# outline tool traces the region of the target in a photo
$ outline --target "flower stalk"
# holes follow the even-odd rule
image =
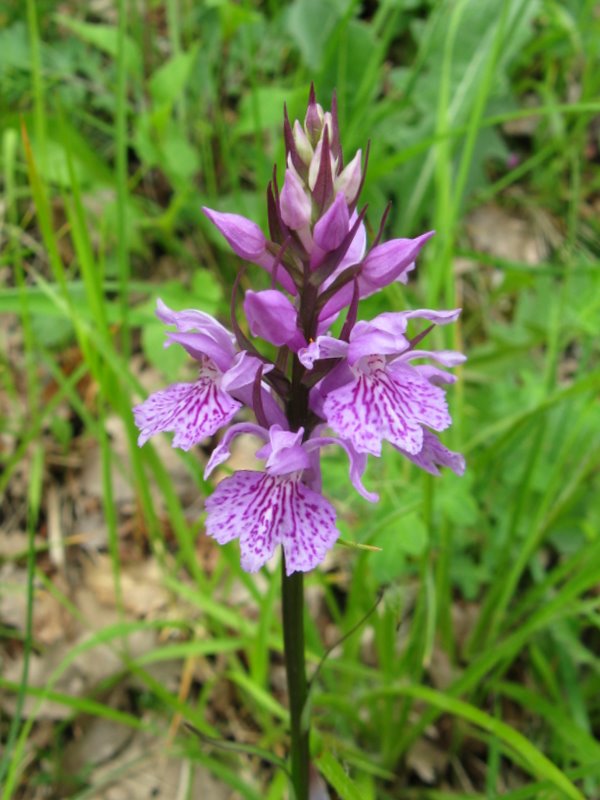
[[[288,576],[285,569],[285,556],[282,560],[282,613],[284,649],[289,699],[291,746],[290,753],[292,781],[296,800],[308,800],[309,772],[309,731],[303,724],[303,712],[307,698],[307,686],[305,662],[304,627],[304,605],[303,572],[295,572]]]

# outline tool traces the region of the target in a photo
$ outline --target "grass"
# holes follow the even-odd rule
[[[172,721],[187,720],[201,735],[175,727],[167,748],[174,758],[209,771],[245,798],[287,796],[285,776],[272,763],[285,754],[287,710],[276,681],[282,646],[276,569],[255,580],[241,572],[235,546],[222,549],[209,570],[200,563],[201,507],[182,498],[180,482],[153,442],[138,450],[130,407],[145,391],[140,382],[140,358],[174,381],[182,364],[162,349],[150,306],[162,291],[178,309],[192,305],[226,318],[235,264],[198,213],[202,203],[248,214],[264,225],[263,191],[274,161],[282,166],[282,145],[275,124],[286,96],[293,114],[299,114],[310,79],[325,105],[337,86],[346,154],[373,142],[365,192],[372,229],[390,198],[389,236],[408,236],[436,228],[411,284],[370,300],[364,313],[418,306],[464,306],[462,326],[439,334],[438,345],[463,348],[470,357],[451,395],[455,425],[446,441],[469,460],[466,477],[425,478],[390,450],[366,474],[382,499],[373,509],[348,494],[345,464],[330,457],[325,481],[340,510],[346,541],[382,547],[382,553],[348,548],[334,573],[317,572],[308,579],[321,611],[306,621],[310,669],[324,653],[324,624],[341,636],[363,620],[383,592],[377,610],[323,662],[312,697],[315,763],[339,798],[593,798],[600,792],[599,537],[598,480],[600,370],[596,332],[600,302],[597,157],[600,76],[594,66],[600,30],[592,1],[382,3],[372,12],[355,2],[332,3],[320,18],[315,1],[201,5],[177,0],[135,8],[121,0],[101,20],[74,6],[67,22],[50,2],[30,0],[5,14],[0,74],[6,89],[0,124],[4,217],[0,305],[4,332],[17,322],[22,338],[0,355],[0,394],[6,401],[0,486],[7,511],[16,504],[29,537],[26,590],[24,627],[2,627],[2,639],[23,663],[20,681],[1,679],[3,696],[17,698],[12,713],[2,712],[1,799],[29,798],[42,783],[58,798],[62,779],[60,757],[48,759],[35,742],[36,715],[26,700],[51,700],[68,710],[56,729],[64,743],[76,737],[77,721],[85,715],[146,731],[161,743]],[[100,453],[103,515],[118,621],[99,629],[82,614],[78,623],[94,631],[57,664],[44,689],[30,681],[29,658],[42,651],[32,623],[39,586],[51,592],[69,616],[79,612],[34,540],[48,528],[47,489],[66,477],[52,466],[51,455],[67,453],[83,439]],[[124,530],[132,519],[143,536],[144,558],[155,558],[177,613],[167,619],[128,619]],[[510,237],[511,218],[526,222],[524,245],[541,242],[535,262],[515,248],[482,252],[469,234],[473,209],[501,208],[506,227],[491,231],[498,241]],[[100,686],[80,696],[56,687],[79,654],[109,646],[122,666]],[[215,724],[214,708],[225,684],[234,712],[252,734],[252,747],[225,750],[201,737],[235,739],[235,726]],[[415,766],[414,745],[432,733],[443,763],[428,787]],[[110,705],[103,690],[124,679],[137,686],[134,711]],[[132,634],[151,629],[174,635],[138,657],[129,653]],[[200,476],[199,454],[180,454],[180,474],[189,475],[199,499],[211,490]],[[158,682],[149,666],[171,659],[182,666],[177,688]],[[115,453],[108,430],[114,418],[121,420],[128,465]],[[183,679],[203,660],[218,660],[220,671],[203,681]],[[116,499],[121,480],[132,485],[136,508],[124,511]],[[67,790],[71,798],[93,797],[84,775]],[[67,347],[78,353],[74,370],[64,368]],[[19,496],[19,474],[29,475],[29,490]],[[81,394],[83,380],[95,388],[92,401]]]

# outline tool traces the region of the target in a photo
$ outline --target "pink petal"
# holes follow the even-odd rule
[[[275,257],[270,253],[267,247],[267,241],[259,226],[252,221],[240,215],[220,212],[204,207],[203,211],[225,238],[232,249],[239,257],[257,264],[272,274],[276,261]],[[276,275],[277,279],[285,289],[295,295],[297,290],[292,279],[281,265],[277,268]]]
[[[166,324],[175,325],[180,332],[188,332],[195,330],[212,338],[217,344],[233,353],[235,338],[231,332],[209,314],[195,309],[188,309],[181,311],[173,311],[158,297],[156,311],[157,317]]]
[[[406,349],[409,343],[405,336],[401,326],[385,325],[382,319],[385,315],[381,315],[370,322],[360,321],[355,325],[350,335],[350,344],[348,352],[348,361],[352,366],[363,357],[373,355],[390,355],[399,353]]]
[[[312,205],[310,197],[307,194],[304,187],[295,170],[287,169],[284,182],[280,196],[280,204],[281,216],[285,224],[292,230],[298,230],[308,225],[311,221]]]
[[[461,454],[450,450],[443,445],[436,436],[429,431],[425,430],[424,435],[423,446],[420,452],[415,454],[411,454],[399,448],[396,448],[410,459],[415,464],[426,471],[434,475],[440,475],[439,466],[443,466],[447,467],[460,476],[464,474],[465,468],[465,459]]]
[[[278,290],[271,289],[255,292],[250,289],[246,291],[244,302],[244,310],[252,335],[263,339],[277,346],[287,345],[295,351],[307,343],[298,326],[298,312],[288,297]]]
[[[349,205],[356,200],[362,177],[362,151],[359,149],[352,160],[346,166],[334,182],[334,187],[336,192],[342,191],[346,200]]]
[[[386,286],[400,277],[402,273],[414,266],[414,261],[422,247],[435,232],[430,231],[414,239],[395,239],[376,246],[370,251],[365,260],[361,274],[361,279],[364,285],[365,296]]]
[[[304,428],[300,428],[294,432],[282,429],[277,424],[270,428],[269,434],[270,440],[257,454],[258,457],[266,458],[265,470],[271,475],[287,475],[307,469],[311,466],[310,459],[302,443]]]
[[[420,452],[423,444],[423,424],[440,431],[452,423],[447,408],[444,391],[430,383],[412,368],[398,366],[393,373],[388,372],[383,358],[373,357],[368,360],[365,371],[360,370],[353,381],[331,392],[324,403],[324,412],[331,428],[343,438],[350,440],[357,451],[380,455],[382,441],[386,440],[412,454]]]
[[[342,192],[340,192],[330,207],[320,219],[316,223],[313,230],[313,238],[318,247],[327,252],[334,250],[342,243],[349,230],[349,213],[345,198]]]
[[[298,351],[298,356],[301,364],[308,369],[312,369],[316,360],[330,358],[345,357],[348,351],[348,343],[327,335],[317,337],[317,339]]]
[[[187,451],[207,437],[212,435],[231,420],[241,405],[217,385],[214,377],[215,369],[211,372],[204,367],[198,380],[193,383],[176,383],[149,396],[144,402],[133,409],[135,422],[140,431],[137,445],[141,446],[152,436],[161,432],[174,432],[173,446]]]
[[[415,319],[413,318],[425,319],[439,325],[445,325],[456,321],[461,313],[462,309],[458,308],[459,309],[445,310],[441,310],[419,309],[406,312],[398,312],[403,315],[405,319]]]
[[[277,545],[284,544],[287,572],[308,571],[320,563],[339,535],[335,525],[335,510],[323,497],[296,480],[269,475],[261,472],[240,471],[222,481],[206,502],[206,532],[222,545],[239,537],[243,570],[254,572],[261,568],[272,556]]]
[[[406,362],[422,358],[429,358],[447,367],[453,367],[464,363],[467,359],[465,355],[457,351],[445,350],[430,351],[422,350],[409,350],[393,362],[394,364],[399,363]]]
[[[251,261],[262,258],[266,252],[266,239],[259,226],[252,221],[238,214],[226,213],[203,207],[203,212],[218,229],[227,241],[236,254],[242,258]]]
[[[442,386],[446,384],[451,384],[455,383],[457,379],[456,376],[452,374],[431,365],[417,365],[412,367],[423,377],[431,383],[435,385]],[[394,362],[393,362],[387,366],[392,372],[394,367]]]
[[[367,462],[367,456],[364,452],[358,453],[350,442],[333,437],[324,437],[318,436],[307,441],[304,446],[307,452],[312,453],[317,453],[323,447],[329,445],[339,445],[345,450],[349,458],[350,472],[350,479],[352,484],[359,494],[370,502],[377,502],[379,498],[378,494],[368,491],[362,482],[362,476],[366,468]]]
[[[228,460],[231,455],[230,446],[233,439],[242,434],[250,434],[258,437],[267,438],[269,432],[257,424],[249,423],[238,423],[233,425],[228,428],[219,444],[213,450],[204,470],[204,478],[206,481],[216,467]]]
[[[169,346],[174,343],[181,345],[191,357],[201,362],[205,362],[207,358],[215,364],[221,371],[225,371],[230,368],[235,352],[233,346],[225,349],[211,337],[203,333],[198,333],[190,332],[186,333],[180,332],[167,332],[167,340],[164,347]]]

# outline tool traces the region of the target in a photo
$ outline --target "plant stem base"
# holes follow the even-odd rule
[[[291,765],[292,779],[295,791],[295,800],[308,800],[309,782],[309,733],[308,726],[303,731],[302,716],[307,697],[307,687],[305,663],[304,626],[304,606],[303,573],[296,572],[289,576],[286,575],[285,557],[282,561],[282,607],[284,648],[289,698],[291,737]]]

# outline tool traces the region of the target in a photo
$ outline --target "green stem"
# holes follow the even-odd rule
[[[282,606],[284,649],[289,697],[291,732],[291,771],[296,800],[308,800],[309,774],[309,730],[307,725],[303,730],[302,717],[307,698],[307,687],[304,650],[304,606],[303,573],[296,572],[287,577],[286,573],[285,558],[282,558]]]

